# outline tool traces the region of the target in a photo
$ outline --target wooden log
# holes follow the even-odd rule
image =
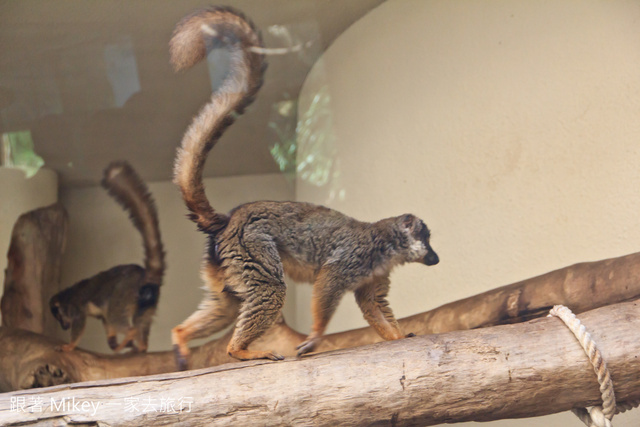
[[[34,210],[21,215],[14,225],[8,255],[8,262],[4,285],[4,291],[0,304],[3,326],[18,328],[53,336],[57,330],[54,322],[45,322],[45,316],[49,312],[48,302],[51,296],[60,289],[60,277],[61,259],[65,244],[68,224],[68,216],[63,206],[57,203],[50,206]]]
[[[600,404],[600,393],[595,374],[584,352],[568,328],[558,318],[543,318],[524,323],[410,338],[352,349],[329,352],[301,359],[288,358],[282,362],[253,361],[182,373],[69,385],[0,395],[0,420],[5,425],[50,425],[52,421],[108,425],[315,425],[430,425],[474,420],[479,421],[539,416],[568,410],[572,408]],[[619,402],[640,397],[640,302],[627,302],[590,311],[579,316],[607,360]]]
[[[445,305],[430,311],[399,320],[402,330],[420,335],[475,328],[545,315],[554,303],[567,305],[576,313],[607,305],[640,297],[640,252],[622,257],[587,263],[581,263]],[[12,350],[0,355],[0,392],[72,382],[89,381],[109,378],[166,373],[176,370],[172,351],[117,356],[93,354],[79,349],[72,353],[56,353],[53,346],[60,344],[36,335],[0,327],[0,347]],[[251,347],[268,348],[286,356],[296,355],[296,347],[305,337],[282,322],[272,328]],[[318,347],[319,352],[365,345],[382,341],[372,328],[362,328],[349,331],[327,335]],[[229,334],[192,350],[190,368],[196,369],[234,362],[226,353],[226,346],[230,338]]]
[[[132,353],[103,355],[86,351],[78,348],[72,352],[60,352],[56,350],[61,341],[23,330],[0,327],[0,392],[103,379],[147,375],[172,372],[177,369],[173,351],[142,353]],[[257,348],[267,346],[290,355],[295,355],[295,347],[305,336],[294,331],[283,322],[274,326],[254,344]],[[223,337],[205,344],[193,350],[191,361],[194,368],[220,365],[220,364],[238,362],[226,354],[226,344],[230,338],[230,332]]]
[[[545,316],[554,305],[560,304],[568,306],[575,313],[580,313],[607,305],[628,301],[640,298],[640,252],[624,256],[599,261],[579,263],[509,285],[504,286],[473,296],[446,304],[432,310],[404,318],[399,321],[403,331],[421,335],[479,328],[497,325],[516,323]],[[382,341],[371,327],[326,336],[317,351],[326,351],[338,348],[347,348]]]
[[[175,362],[169,352],[143,354],[101,355],[81,350],[70,352],[61,352],[56,350],[61,341],[23,330],[1,327],[0,332],[0,368],[0,392],[12,390],[33,388],[84,381],[171,372],[175,370]]]
[[[420,328],[420,333],[426,334],[478,328],[503,324],[517,323],[546,315],[553,306],[558,304],[567,305],[574,313],[579,313],[610,304],[634,300],[640,297],[640,253],[634,253],[629,255],[597,261],[579,263],[515,283],[447,304],[430,311],[405,318],[405,329]]]

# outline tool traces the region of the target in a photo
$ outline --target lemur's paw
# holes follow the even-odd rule
[[[179,371],[184,371],[188,370],[188,355],[184,355],[181,353],[180,348],[178,345],[174,345],[173,347],[176,364],[178,368]]]
[[[297,351],[298,349],[297,355],[298,357],[302,356],[302,355],[313,351],[319,343],[320,342],[320,338],[316,337],[309,337],[303,342],[299,345],[297,347]]]

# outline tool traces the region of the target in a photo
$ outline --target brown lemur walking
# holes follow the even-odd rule
[[[131,220],[142,236],[145,256],[144,261],[144,268],[136,264],[119,265],[81,281],[53,296],[50,301],[51,312],[65,330],[71,328],[71,341],[59,348],[64,351],[71,351],[76,347],[83,333],[87,315],[102,319],[110,348],[117,352],[126,347],[132,347],[134,351],[146,352],[152,318],[156,309],[165,268],[164,251],[159,228],[157,210],[153,199],[145,183],[127,161],[112,162],[105,170],[102,185],[108,192],[129,214]],[[126,335],[119,344],[116,337],[119,333]]]
[[[204,58],[211,47],[227,46],[231,54],[231,68],[227,78],[215,92],[187,129],[177,153],[174,170],[174,181],[179,187],[191,218],[208,238],[201,272],[207,292],[197,311],[171,332],[179,368],[186,369],[189,352],[188,342],[192,339],[206,337],[237,320],[227,351],[232,357],[243,360],[264,358],[279,360],[284,357],[272,351],[249,350],[248,346],[277,320],[285,298],[284,273],[295,280],[313,283],[312,311],[313,319],[312,332],[298,348],[298,355],[312,351],[318,343],[343,294],[352,290],[365,318],[385,340],[404,338],[388,304],[389,274],[394,266],[409,262],[436,265],[440,260],[429,244],[430,231],[420,219],[410,213],[370,223],[362,222],[325,207],[308,203],[263,201],[243,204],[226,215],[214,210],[206,197],[202,177],[203,169],[208,153],[223,133],[253,100],[261,85],[266,66],[261,38],[254,25],[239,12],[229,8],[212,7],[192,13],[179,22],[170,41],[171,61],[177,71],[189,68]]]

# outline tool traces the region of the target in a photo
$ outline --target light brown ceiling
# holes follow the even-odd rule
[[[209,96],[212,87],[207,64],[201,64],[187,72],[176,76],[169,67],[167,44],[175,24],[184,14],[210,3],[196,0],[97,1],[75,0],[9,0],[0,2],[0,132],[31,130],[37,154],[43,157],[47,166],[57,170],[65,186],[92,185],[97,183],[106,164],[115,159],[129,159],[147,181],[170,180],[175,149],[190,119]],[[205,170],[206,177],[276,172],[278,168],[268,149],[280,138],[270,125],[295,127],[295,117],[289,122],[277,113],[275,106],[280,101],[296,98],[306,74],[324,50],[350,25],[385,0],[229,0],[227,4],[243,10],[261,28],[267,47],[286,47],[291,44],[312,42],[301,52],[270,56],[265,85],[249,112],[228,131],[210,157]],[[115,71],[136,76],[139,86],[131,85],[121,93],[109,79]]]

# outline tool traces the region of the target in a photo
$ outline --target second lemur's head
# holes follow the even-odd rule
[[[420,262],[426,265],[430,266],[438,264],[439,258],[437,254],[430,245],[430,231],[424,222],[412,214],[406,214],[398,217],[401,229],[407,237],[407,244],[406,251],[410,262]]]
[[[49,303],[51,312],[55,319],[60,323],[61,327],[65,330],[69,329],[73,320],[77,315],[74,305],[68,303],[69,295],[68,290],[63,290],[51,298]]]

